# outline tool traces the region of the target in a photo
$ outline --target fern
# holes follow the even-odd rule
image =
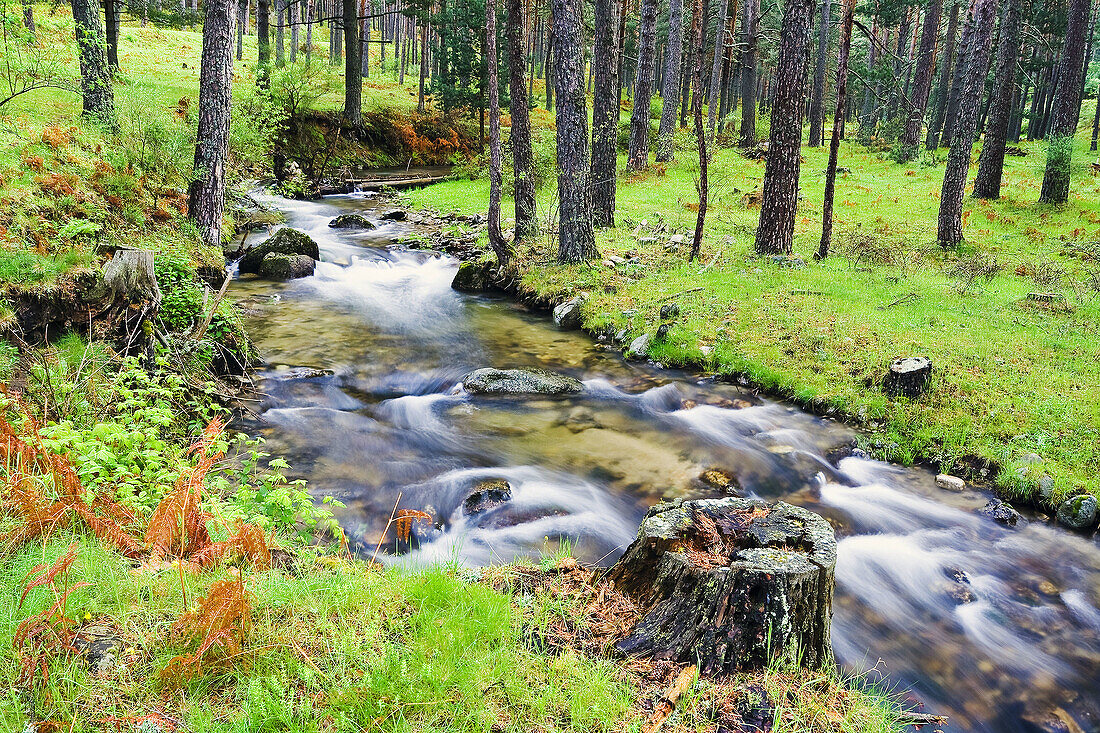
[[[186,613],[173,625],[169,636],[187,646],[194,647],[194,651],[173,658],[161,673],[162,681],[170,685],[177,686],[199,674],[204,666],[225,660],[239,653],[251,629],[252,596],[245,588],[243,579],[238,572],[229,577],[216,581],[194,610]]]
[[[30,685],[36,681],[48,682],[48,660],[59,652],[77,653],[74,643],[77,621],[66,616],[68,598],[75,590],[91,584],[84,582],[69,585],[59,584],[58,579],[64,580],[76,558],[76,545],[50,566],[38,565],[27,576],[38,576],[27,582],[20,599],[19,608],[23,606],[29,594],[36,588],[48,588],[53,594],[54,600],[46,609],[23,620],[17,627],[13,637],[13,646],[21,658],[21,681]]]

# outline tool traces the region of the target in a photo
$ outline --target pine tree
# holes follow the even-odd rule
[[[1065,37],[1059,67],[1049,135],[1046,166],[1040,198],[1042,203],[1063,203],[1068,200],[1070,183],[1073,141],[1080,114],[1082,91],[1082,71],[1090,9],[1089,0],[1069,0],[1069,10]]]
[[[669,28],[662,94],[662,112],[658,136],[658,144],[656,158],[657,162],[671,162],[674,158],[673,140],[676,124],[676,118],[680,100],[683,35],[683,7],[682,0],[669,0]]]
[[[630,130],[629,150],[627,163],[630,168],[635,170],[645,168],[648,164],[650,121],[650,105],[655,57],[656,35],[656,20],[658,0],[642,0],[638,57],[635,73],[636,79]],[[559,67],[564,63],[563,54],[559,46],[557,57]]]
[[[1001,184],[1011,109],[1016,89],[1016,68],[1020,50],[1021,9],[1015,0],[1006,0],[1003,5],[993,95],[973,191],[974,198],[997,199],[1000,195]]]
[[[596,0],[594,10],[595,31],[593,61],[593,120],[591,178],[594,224],[597,228],[614,226],[619,105],[619,0]]]
[[[105,46],[105,33],[100,20],[100,11],[98,0],[72,0],[71,6],[79,55],[83,109],[84,116],[110,126],[115,126],[115,117],[113,83],[108,64]]]

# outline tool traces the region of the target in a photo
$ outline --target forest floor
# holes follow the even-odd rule
[[[768,392],[865,427],[868,446],[880,457],[901,462],[924,461],[968,477],[993,479],[1007,497],[1048,508],[1069,494],[1100,493],[1100,160],[1088,150],[1085,120],[1091,120],[1092,100],[1087,103],[1075,151],[1070,202],[1063,206],[1037,204],[1045,159],[1044,143],[1022,141],[1019,155],[1006,158],[1002,197],[996,201],[965,200],[964,245],[958,252],[943,252],[936,244],[936,220],[946,149],[901,166],[888,156],[846,141],[841,148],[832,257],[817,263],[812,258],[820,237],[826,148],[804,148],[793,258],[760,258],[752,252],[764,162],[745,158],[735,149],[718,149],[709,167],[710,196],[701,256],[695,263],[686,258],[696,220],[698,163],[685,137],[674,162],[619,176],[615,227],[596,232],[603,261],[584,266],[557,265],[553,238],[545,235],[525,248],[520,257],[521,288],[553,303],[585,292],[584,328],[598,334],[654,335],[661,305],[675,300],[681,312],[666,338],[651,341],[648,357],[669,366],[687,366],[719,374],[744,376]],[[446,212],[484,212],[488,180],[477,175],[408,193],[409,205]],[[929,394],[917,401],[883,395],[881,381],[892,359],[920,355],[929,357],[935,366]],[[540,218],[554,209],[555,185],[550,181],[539,191]]]
[[[0,731],[364,731],[642,731],[681,669],[669,664],[625,663],[607,658],[606,645],[632,617],[630,608],[596,601],[592,575],[564,556],[552,556],[533,564],[469,571],[447,566],[414,571],[387,569],[341,554],[337,547],[305,545],[295,531],[331,525],[332,517],[282,474],[287,465],[244,437],[226,437],[238,458],[216,463],[206,480],[204,504],[213,541],[226,539],[241,520],[269,528],[282,561],[267,569],[235,557],[206,570],[124,557],[80,523],[66,528],[50,507],[100,496],[92,510],[141,526],[197,466],[191,445],[220,407],[215,384],[161,352],[151,366],[122,360],[105,344],[54,331],[40,349],[0,344],[0,370],[6,385],[0,426],[31,441],[37,456],[22,465],[6,440],[0,536],[0,703]],[[126,24],[122,29],[117,100],[120,130],[115,136],[82,124],[77,95],[52,89],[20,96],[0,110],[0,285],[7,295],[27,291],[43,296],[66,288],[74,272],[99,269],[113,243],[155,251],[165,329],[187,331],[207,306],[197,277],[203,267],[221,267],[223,253],[205,250],[182,215],[182,195],[192,152],[201,34]],[[878,688],[872,678],[776,669],[727,679],[693,682],[662,730],[711,731],[772,723],[776,731],[900,731],[900,697]],[[35,5],[42,46],[73,70],[71,21],[64,7]],[[226,628],[188,639],[177,632],[187,613],[210,607],[232,580],[243,592],[219,622]],[[415,76],[399,87],[389,76],[365,84],[369,107],[407,112],[415,107]],[[339,71],[319,59],[313,104],[323,109],[339,105]],[[248,157],[263,144],[237,118],[232,133],[239,175],[261,169]],[[235,75],[238,116],[253,112],[253,73],[243,64]],[[240,325],[227,302],[209,328],[223,336]],[[38,431],[19,416],[28,410],[41,418]],[[179,661],[195,659],[191,674],[179,674]],[[255,57],[254,37],[247,37],[245,53]],[[75,492],[62,495],[63,474]]]

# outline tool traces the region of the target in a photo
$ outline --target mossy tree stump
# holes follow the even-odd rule
[[[641,524],[639,536],[609,573],[609,580],[638,604],[643,616],[631,633],[615,645],[624,654],[697,664],[702,674],[719,674],[768,666],[771,661],[785,658],[816,669],[831,659],[830,630],[837,543],[831,526],[818,514],[781,502],[771,505],[759,501],[731,497],[659,504],[651,509]]]

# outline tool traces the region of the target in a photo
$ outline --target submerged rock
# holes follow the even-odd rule
[[[241,258],[238,268],[241,274],[260,272],[260,268],[266,256],[273,253],[287,255],[303,255],[313,260],[318,260],[320,255],[318,245],[314,240],[304,233],[294,229],[285,227],[276,231],[274,235],[251,249]]]
[[[529,394],[557,395],[574,394],[581,392],[583,388],[582,382],[572,377],[536,368],[504,370],[489,368],[482,368],[468,374],[463,380],[463,385],[466,391],[473,394],[510,394],[514,395]]]
[[[340,214],[328,223],[329,228],[346,229],[357,229],[370,230],[377,229],[375,225],[363,215],[354,213]]]
[[[1088,495],[1080,495],[1069,498],[1058,507],[1057,514],[1058,521],[1065,526],[1078,530],[1086,530],[1092,528],[1097,522],[1098,503],[1095,497]]]
[[[553,320],[560,327],[567,329],[574,329],[580,327],[581,323],[581,310],[582,306],[585,301],[584,297],[579,295],[556,306],[553,310]]]
[[[258,273],[261,277],[278,281],[285,281],[310,276],[314,274],[316,264],[314,259],[305,255],[291,255],[273,252],[266,255],[260,263]]]
[[[999,499],[994,498],[989,501],[986,506],[981,509],[980,513],[991,518],[997,522],[1011,527],[1026,524],[1026,521],[1019,512],[1015,510],[1012,506]]]
[[[475,515],[504,504],[512,499],[511,487],[507,480],[499,479],[491,479],[479,483],[473,492],[463,501],[463,513],[468,516]]]

